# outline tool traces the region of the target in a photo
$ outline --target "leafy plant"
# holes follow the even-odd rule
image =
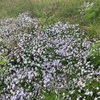
[[[42,100],[60,100],[60,95],[59,94],[57,95],[56,93],[50,92],[51,93],[47,92],[43,94],[44,99]]]
[[[0,56],[0,65],[5,65],[7,61],[4,57]]]
[[[0,57],[0,77],[5,77],[7,73],[9,68],[7,67],[6,66],[7,61],[6,58],[5,58],[1,56]]]
[[[88,57],[88,61],[89,59],[92,65],[93,64],[95,66],[96,70],[100,64],[100,41],[98,41],[92,45],[88,55],[89,55]]]
[[[4,82],[4,80],[2,80],[2,76],[4,78],[6,75],[8,71],[8,69],[9,68],[5,67],[5,65],[7,61],[4,57],[0,56],[0,93],[2,93],[3,89],[6,85]]]

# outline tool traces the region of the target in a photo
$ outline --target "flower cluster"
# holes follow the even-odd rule
[[[0,97],[3,100],[44,100],[45,98],[44,94],[47,92],[52,93],[61,94],[60,99],[63,100],[69,100],[73,99],[73,97],[77,99],[77,100],[90,98],[91,100],[96,98],[99,99],[100,90],[100,86],[98,83],[100,82],[100,78],[97,74],[100,70],[94,70],[94,66],[90,64],[90,63],[87,59],[88,55],[87,55],[90,48],[91,42],[86,38],[84,38],[84,32],[81,31],[78,24],[70,24],[68,23],[64,24],[60,22],[56,23],[52,26],[49,26],[46,30],[42,31],[41,31],[37,29],[31,31],[30,34],[26,31],[26,32],[21,30],[26,29],[26,26],[30,27],[31,24],[33,28],[32,22],[33,24],[33,19],[27,16],[22,14],[20,18],[20,15],[17,20],[19,20],[15,24],[15,29],[12,30],[16,30],[18,31],[8,32],[2,32],[2,34],[1,38],[5,37],[7,39],[11,42],[10,36],[15,37],[16,40],[17,38],[16,45],[12,48],[7,48],[7,46],[3,45],[0,47],[1,51],[7,52],[7,56],[8,60],[7,65],[9,67],[9,71],[7,76],[3,79],[5,86],[3,89],[3,91],[0,95]],[[94,83],[92,88],[90,88],[92,82],[97,84],[95,86]],[[2,28],[1,28],[1,30],[6,30]],[[8,51],[5,50],[6,47]],[[5,26],[7,26],[7,27],[11,24]],[[25,28],[23,28],[24,26],[25,24]],[[6,34],[9,33],[9,35]]]
[[[33,31],[31,30],[36,30],[36,29],[38,30],[41,26],[42,28],[42,24],[38,21],[39,20],[35,18],[31,18],[28,13],[22,13],[22,15],[21,13],[15,21],[13,18],[7,18],[0,21],[0,44],[2,44],[1,46],[3,45],[7,47],[9,49],[13,49],[16,45],[17,47],[17,42],[19,41],[23,34],[27,33],[31,33]]]

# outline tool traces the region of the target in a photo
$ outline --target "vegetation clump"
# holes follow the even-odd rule
[[[89,51],[92,43],[88,40],[90,39],[84,37],[84,33],[80,28],[78,24],[73,24],[58,22],[53,25],[47,26],[49,27],[42,31],[38,29],[33,29],[30,33],[26,33],[19,29],[17,32],[20,31],[20,35],[16,38],[18,38],[15,48],[7,48],[7,46],[2,45],[1,51],[5,50],[7,53],[7,60],[8,58],[7,66],[9,66],[9,70],[8,74],[3,80],[5,84],[6,88],[5,87],[1,90],[3,91],[1,95],[3,99],[7,99],[8,98],[12,100],[23,99],[21,100],[27,99],[34,100],[32,99],[40,100],[44,100],[51,97],[48,96],[51,95],[53,99],[59,99],[63,100],[72,98],[72,100],[82,98],[86,98],[91,100],[99,97],[98,92],[99,94],[99,89],[98,91],[99,86],[98,81],[99,83],[99,78],[98,74],[99,70],[94,70],[94,66],[87,60]],[[1,37],[7,37],[6,33],[4,32]],[[94,87],[92,81],[94,81],[98,84]],[[15,35],[10,32],[6,32],[10,35],[10,33],[13,37]],[[18,21],[22,21],[23,17],[20,17]],[[31,22],[31,20],[29,24],[25,23],[26,28]],[[27,18],[26,14],[24,16]],[[10,41],[9,36],[8,39]],[[6,50],[4,49],[8,49],[8,51]]]
[[[72,0],[68,1],[64,0],[50,1],[36,1],[32,0],[26,1],[25,5],[22,6],[23,0],[17,0],[12,2],[15,8],[10,7],[7,11],[7,16],[16,16],[16,18],[6,18],[0,21],[0,99],[5,100],[82,100],[99,100],[100,98],[100,41],[98,41],[99,37],[99,22],[97,22],[99,19],[99,0],[89,2],[85,2],[85,0],[79,0],[77,3],[77,0]],[[28,12],[21,13],[27,10],[31,12],[31,16]],[[18,8],[16,7],[16,3],[21,6]],[[0,5],[2,5],[4,1],[2,0],[2,4],[1,2]],[[21,15],[20,13],[17,18],[17,15],[20,11]],[[8,5],[4,5],[7,6],[11,3],[9,1]],[[16,9],[16,12],[13,10]]]

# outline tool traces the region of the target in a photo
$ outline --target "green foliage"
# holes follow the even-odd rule
[[[86,100],[94,100],[95,97],[99,97],[99,93],[98,95],[100,87],[99,81],[98,81],[94,79],[91,80],[87,81],[84,87],[81,88],[83,89],[79,89],[79,87],[78,87],[74,90],[72,91],[74,92],[69,93],[71,92],[67,90],[66,93],[67,96],[68,94],[71,98],[71,100],[76,100],[74,99],[80,97],[80,99],[78,100],[83,100],[84,97],[85,99]],[[88,94],[89,93],[91,94]]]
[[[45,100],[55,100],[56,98],[56,94],[52,94],[46,93],[44,95]]]
[[[54,15],[50,16],[46,21],[47,25],[51,25],[59,21],[59,19],[56,19],[58,18]]]
[[[0,78],[5,77],[6,77],[7,71],[8,73],[8,69],[9,68],[5,67],[6,62],[7,62],[6,58],[5,58],[1,56],[0,57]],[[2,79],[2,81],[0,80],[1,81],[0,84],[0,93],[2,93],[3,88],[6,87],[5,83],[4,83]]]
[[[5,58],[1,56],[0,57],[0,77],[5,77],[7,73],[9,68],[7,67],[6,66],[7,61],[6,58]]]
[[[87,82],[85,88],[85,90],[92,91],[93,93],[93,95],[91,97],[87,96],[86,97],[87,100],[88,100],[89,97],[89,100],[94,100],[94,97],[99,97],[99,93],[98,95],[100,87],[99,81],[95,80],[90,80],[92,81]]]
[[[43,94],[44,99],[42,100],[60,100],[60,95],[59,94],[57,95],[58,94],[51,92],[53,93],[49,92],[51,93],[47,92]]]
[[[99,90],[97,88],[99,87],[100,87],[100,85],[98,81],[94,80],[87,82],[85,88],[91,91],[92,91],[96,92],[95,88],[96,89],[97,89],[97,92],[99,92]]]
[[[45,30],[48,26],[47,27],[46,25],[38,30],[42,31],[46,31]]]
[[[100,21],[100,1],[96,0],[98,1],[95,1],[93,5],[90,6],[85,9],[85,15],[83,16],[84,18],[82,19],[86,20],[84,21],[90,23],[88,24],[93,23],[91,24],[96,23],[94,24],[98,23],[98,20],[100,23],[99,19]]]
[[[0,84],[0,95],[3,91],[3,90],[6,86],[6,84],[2,81]]]
[[[100,41],[98,41],[92,45],[88,55],[89,55],[88,58],[91,62],[91,65],[92,63],[95,67],[97,69],[100,64]]]
[[[100,34],[100,1],[96,0],[98,1],[94,2],[95,3],[91,6],[86,8],[86,14],[82,17],[83,19],[83,23],[86,24],[88,25],[86,25],[87,29],[86,29],[88,34],[87,34],[91,39],[94,38],[100,39],[99,36],[100,38],[99,34],[100,36],[99,32]]]
[[[95,9],[94,11],[93,6],[89,6],[91,7],[86,8],[86,13],[85,18],[88,20],[92,19],[96,16]]]
[[[91,50],[90,51],[90,55],[93,56],[99,56],[100,54],[100,49],[99,51],[100,47],[100,41],[97,41],[97,42],[93,44]]]
[[[0,56],[0,65],[5,65],[7,61],[4,57]]]

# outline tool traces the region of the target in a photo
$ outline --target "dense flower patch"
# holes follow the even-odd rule
[[[15,28],[9,28],[10,24],[6,25],[1,25],[0,31],[1,35],[1,39],[0,54],[6,54],[7,56],[8,61],[6,66],[8,66],[9,70],[6,77],[2,80],[5,86],[2,91],[0,95],[0,98],[2,98],[2,100],[48,100],[49,95],[51,95],[50,100],[54,100],[52,99],[59,100],[57,99],[64,100],[78,100],[82,99],[87,100],[99,100],[100,96],[100,83],[99,85],[100,79],[98,73],[100,73],[100,69],[99,67],[95,70],[93,65],[90,64],[90,61],[87,60],[90,47],[91,43],[87,38],[84,38],[84,32],[81,31],[78,24],[70,24],[68,23],[64,24],[60,22],[56,23],[52,26],[49,26],[46,30],[42,31],[35,27],[34,20],[26,15],[21,14],[18,18],[16,22],[13,21],[12,20],[11,25]],[[13,48],[12,48],[10,44],[6,44],[12,42],[10,41],[14,42],[15,41]],[[6,42],[6,38],[8,42],[4,44],[4,39]],[[5,32],[6,28],[8,30]],[[12,23],[14,22],[14,26]],[[1,84],[1,79],[0,82]]]

